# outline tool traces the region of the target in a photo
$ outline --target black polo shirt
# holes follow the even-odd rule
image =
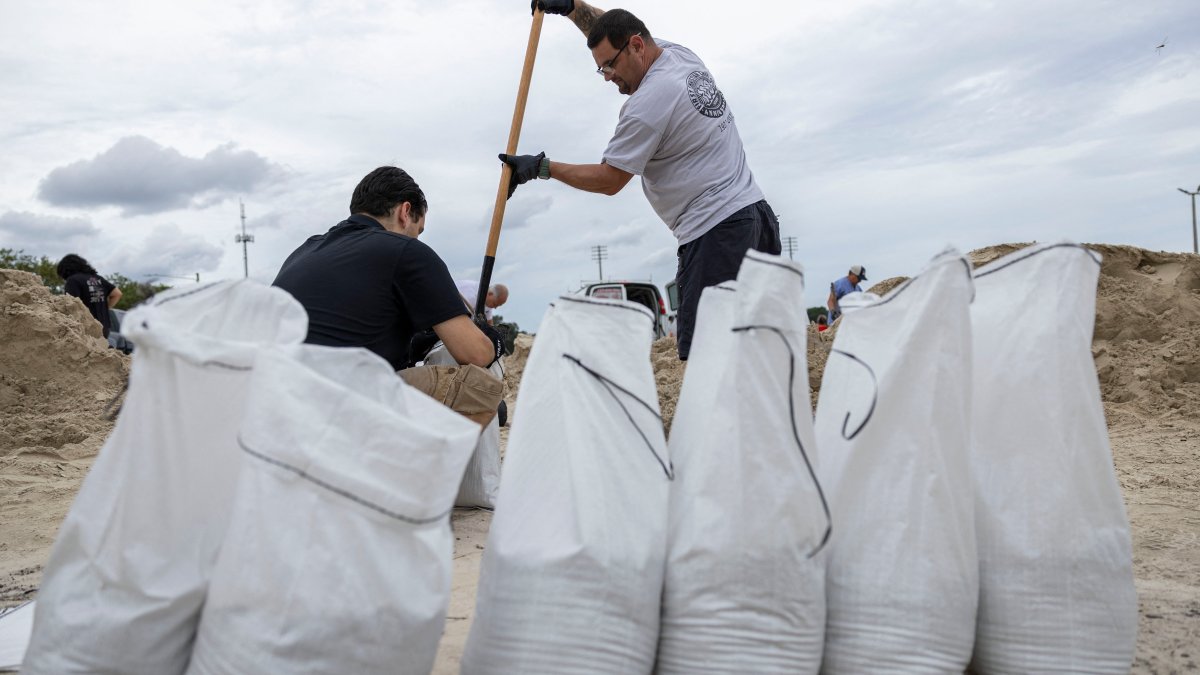
[[[415,239],[388,231],[375,219],[362,215],[353,215],[324,234],[311,237],[287,258],[273,284],[287,291],[303,305],[310,319],[306,342],[319,345],[364,347],[383,357],[397,370],[406,365],[409,344],[413,334],[455,317],[470,315],[445,264],[432,249]]]

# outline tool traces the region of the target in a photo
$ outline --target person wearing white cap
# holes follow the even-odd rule
[[[839,300],[844,296],[853,292],[861,292],[860,282],[867,280],[865,269],[862,265],[852,265],[849,270],[847,276],[838,279],[831,284],[831,288],[827,303],[830,314],[829,322],[830,326],[841,314]]]

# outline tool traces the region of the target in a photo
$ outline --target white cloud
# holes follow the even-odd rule
[[[66,217],[26,212],[9,211],[0,215],[0,247],[23,251],[36,257],[45,256],[56,259],[67,253],[85,249],[100,234],[100,230],[85,218]]]
[[[186,233],[176,224],[166,224],[155,227],[138,247],[120,251],[110,257],[112,269],[136,280],[142,280],[162,275],[166,277],[189,277],[197,273],[206,273],[217,269],[223,255],[223,249],[198,235]]]
[[[81,217],[89,226],[70,234],[85,257],[119,261],[103,269],[241,277],[237,196],[246,201],[251,276],[268,282],[291,249],[345,217],[351,191],[363,174],[384,163],[406,168],[431,200],[429,227],[424,237],[457,276],[477,275],[486,240],[528,33],[528,3],[293,0],[146,3],[68,1],[8,4],[0,28],[0,68],[6,73],[0,132],[0,212],[40,214],[39,182],[58,217]],[[864,264],[876,278],[914,273],[946,243],[968,248],[1007,240],[1075,238],[1180,250],[1190,248],[1190,210],[1175,189],[1200,183],[1199,43],[1200,7],[1194,0],[945,2],[941,0],[826,0],[735,9],[714,0],[649,0],[626,7],[643,17],[656,35],[691,47],[706,61],[734,111],[750,165],[807,270],[810,306],[849,264]],[[615,198],[582,193],[550,180],[523,186],[507,205],[496,270],[514,292],[503,314],[532,329],[553,296],[597,274],[589,246],[610,246],[604,274],[666,281],[674,274],[674,239],[654,215],[635,181]],[[544,24],[518,151],[578,163],[599,161],[625,99],[598,76],[577,28],[551,15]],[[0,247],[23,237],[32,254],[52,254],[59,242],[24,228],[0,230]],[[1166,33],[1172,38],[1161,54],[1153,49]]]
[[[146,214],[185,208],[204,208],[232,196],[249,192],[264,181],[280,178],[281,170],[253,151],[239,150],[232,144],[221,145],[200,158],[191,158],[142,136],[131,136],[120,139],[110,148],[90,160],[82,160],[51,170],[39,186],[39,198],[51,204],[70,207],[118,206],[127,214]]]

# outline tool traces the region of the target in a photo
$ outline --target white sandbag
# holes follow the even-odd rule
[[[969,262],[955,251],[947,251],[933,260],[926,270],[880,299],[860,298],[864,305],[843,299],[844,313],[823,377],[815,424],[822,480],[830,500],[833,522],[827,574],[827,621],[823,673],[962,673],[971,656],[978,591],[978,569],[974,525],[974,499],[968,463],[971,369],[970,304],[972,285]]]
[[[669,543],[657,673],[815,673],[820,666],[825,622],[825,555],[819,552],[829,527],[828,515],[810,463],[815,446],[806,361],[807,318],[803,301],[802,267],[778,257],[750,251],[743,262],[736,282],[706,289],[700,300],[696,333],[668,444],[677,475],[671,489]]]
[[[238,441],[246,462],[238,487],[235,510],[216,565],[188,673],[196,675],[272,675],[280,673],[429,673],[434,661],[449,602],[453,545],[448,519],[458,484],[478,433],[477,425],[405,384],[383,359],[365,350],[306,345],[291,352],[269,350],[261,356],[247,396],[245,420]]]
[[[454,505],[460,507],[472,507],[488,509],[494,509],[499,488],[501,467],[500,454],[500,430],[498,418],[493,418],[478,436],[477,442],[460,484]]]
[[[1016,251],[976,271],[977,296],[971,310],[974,343],[974,386],[971,460],[976,489],[981,592],[973,668],[980,673],[1128,673],[1134,656],[1138,623],[1129,526],[1114,468],[1091,347],[1100,256],[1076,244],[1047,244]]]
[[[107,673],[165,675],[184,672],[209,578],[228,521],[241,458],[235,437],[242,418],[246,382],[260,348],[271,343],[299,344],[307,333],[307,317],[302,307],[286,292],[247,280],[168,291],[130,311],[123,322],[124,334],[136,344],[127,396],[117,424],[93,465],[57,536],[39,593],[32,638],[23,673]]]
[[[462,662],[463,674],[631,674],[651,672],[656,649],[665,552],[670,467],[649,357],[654,318],[645,307],[632,303],[562,296],[544,318],[526,366],[496,508],[483,558],[474,619]]]
[[[498,417],[490,421],[479,436],[475,449],[464,473],[454,505],[461,507],[475,507],[493,509],[500,483],[501,466],[499,421]],[[457,362],[440,342],[424,359],[424,365],[456,365]],[[498,378],[502,380],[505,375],[499,361],[489,366],[489,371]]]
[[[0,609],[0,671],[19,670],[25,655],[31,636],[35,603],[31,601],[14,607]]]

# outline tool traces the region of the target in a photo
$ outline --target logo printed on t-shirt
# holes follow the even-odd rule
[[[726,107],[726,102],[722,93],[717,87],[713,79],[709,73],[702,71],[694,71],[687,76],[687,88],[690,99],[695,108],[703,115],[710,118],[719,118],[724,114]]]
[[[93,276],[87,279],[86,283],[88,290],[91,303],[100,303],[106,301],[101,284],[100,280]]]

